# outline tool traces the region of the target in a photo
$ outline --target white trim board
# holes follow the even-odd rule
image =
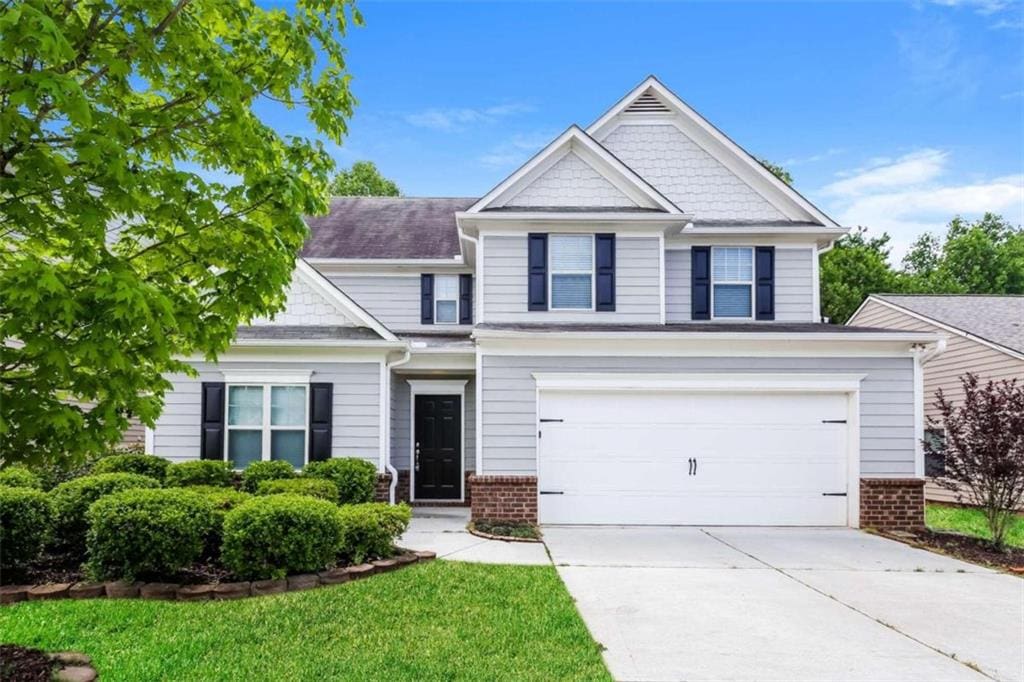
[[[417,395],[459,395],[461,416],[460,423],[460,455],[459,498],[453,499],[431,500],[441,502],[465,502],[465,448],[466,408],[465,389],[468,379],[416,379],[406,378],[410,388],[409,403],[409,466],[410,486],[409,491],[410,501],[415,501],[416,443],[415,399]]]
[[[398,341],[397,337],[385,326],[341,290],[322,274],[303,259],[299,258],[296,262],[295,272],[322,295],[334,304],[344,314],[376,332],[386,341]]]

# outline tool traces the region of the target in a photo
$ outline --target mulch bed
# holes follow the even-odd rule
[[[71,561],[59,555],[44,555],[19,572],[5,571],[0,578],[0,585],[63,583],[75,583],[87,580],[80,562]],[[169,581],[186,585],[230,582],[236,579],[230,571],[216,562],[201,562],[184,569],[176,575],[169,577]]]
[[[43,651],[8,644],[0,645],[0,680],[7,682],[50,682],[53,673],[54,663]]]
[[[1024,577],[1024,548],[1009,547],[1002,551],[995,550],[987,541],[956,533],[926,530],[911,533],[885,534],[890,537],[913,544],[969,562],[994,568],[1006,570]]]
[[[492,522],[481,520],[469,523],[467,530],[472,534],[483,538],[513,542],[522,542],[535,543],[540,542],[540,531],[535,525],[527,524]]]

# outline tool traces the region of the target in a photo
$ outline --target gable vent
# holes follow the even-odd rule
[[[641,114],[662,113],[670,113],[670,109],[657,96],[650,92],[645,92],[634,100],[625,110],[625,113]]]

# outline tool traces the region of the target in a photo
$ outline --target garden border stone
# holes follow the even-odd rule
[[[60,599],[67,598],[71,583],[49,583],[45,584],[32,586],[27,592],[27,597],[29,601]]]
[[[106,596],[106,585],[102,583],[84,581],[73,584],[69,590],[68,597],[72,599],[78,599],[101,598]]]
[[[109,598],[135,598],[139,596],[140,582],[113,581],[105,583],[106,596]]]
[[[180,584],[174,583],[143,583],[139,589],[139,597],[142,599],[154,599],[171,600],[175,599],[180,588]]]

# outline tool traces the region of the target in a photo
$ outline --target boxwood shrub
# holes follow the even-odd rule
[[[305,474],[312,477],[330,480],[337,486],[339,493],[338,504],[359,504],[373,501],[375,493],[377,477],[377,471],[374,465],[364,460],[356,458],[335,458],[307,464],[304,470]]]
[[[161,482],[165,480],[166,473],[171,464],[168,460],[153,455],[139,454],[115,454],[103,458],[96,462],[92,469],[92,474],[109,473],[134,473],[148,476]]]
[[[0,470],[0,486],[24,488],[29,488],[41,490],[43,486],[40,477],[26,467],[18,465],[11,465]]]
[[[342,537],[339,555],[350,562],[361,563],[368,559],[386,557],[394,554],[394,544],[398,536],[405,532],[411,519],[411,509],[406,504],[392,505],[381,503],[367,503],[363,504],[342,506],[339,510],[342,526]]]
[[[259,484],[258,495],[289,494],[306,495],[334,502],[338,500],[339,495],[337,486],[331,480],[309,477],[264,481]]]
[[[201,494],[185,489],[139,489],[125,491],[103,497],[90,507],[87,515],[90,525],[87,537],[88,557],[88,572],[95,579],[167,578],[200,559],[213,524],[213,505]]]
[[[46,542],[51,525],[51,507],[49,497],[41,491],[28,487],[14,487],[0,486],[0,566],[0,570],[20,573],[26,563],[37,557]]]
[[[269,461],[256,461],[249,464],[243,472],[241,478],[243,488],[247,491],[253,493],[257,492],[261,483],[265,481],[287,479],[293,479],[297,474],[293,467],[289,462],[277,460]]]
[[[250,494],[230,488],[211,486],[190,486],[183,489],[203,496],[212,506],[212,519],[213,523],[207,539],[204,555],[208,557],[216,557],[219,553],[222,542],[223,521],[228,511],[253,498]]]
[[[166,487],[205,486],[212,486],[227,487],[231,485],[233,473],[228,462],[209,460],[194,460],[173,464],[168,468],[165,480]]]
[[[49,493],[52,505],[54,518],[54,543],[61,549],[74,553],[85,552],[85,538],[88,528],[87,511],[92,504],[103,496],[135,488],[158,488],[161,484],[154,479],[139,474],[123,473],[109,473],[86,476],[61,483]]]
[[[224,522],[222,551],[221,555],[224,565],[245,580],[280,578],[288,574],[315,571],[333,564],[338,550],[342,530],[338,507],[330,502],[306,496],[283,494],[257,497],[228,512]]]

